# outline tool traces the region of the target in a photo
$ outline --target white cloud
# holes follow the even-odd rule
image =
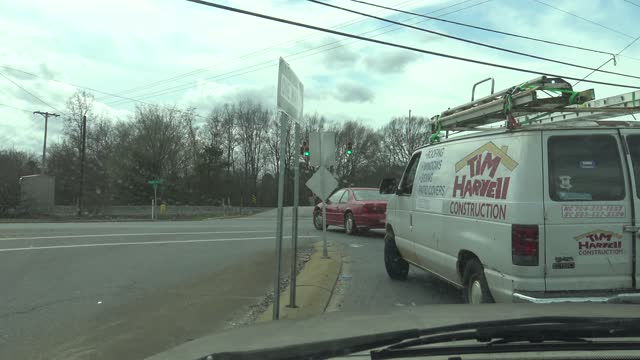
[[[53,78],[155,103],[194,107],[203,114],[216,104],[242,95],[274,105],[277,57],[284,56],[305,85],[305,113],[317,112],[338,120],[358,119],[377,127],[393,116],[403,115],[411,108],[416,115],[432,116],[447,108],[469,100],[471,83],[488,76],[495,76],[497,89],[508,87],[536,76],[388,48],[231,13],[191,3],[168,0],[116,0],[108,2],[61,0],[55,1],[7,1],[0,3],[0,33],[12,35],[0,37],[0,63],[35,73],[47,79]],[[631,41],[627,38],[529,0],[515,2],[475,0],[446,10],[454,11],[476,3],[480,5],[448,15],[450,19],[547,39],[617,52]],[[454,55],[578,77],[586,75],[588,71],[511,55],[439,38],[417,31],[404,29],[380,35],[379,39]],[[472,39],[549,57],[596,67],[606,60],[606,56],[530,42],[428,21],[417,25]],[[235,1],[230,5],[330,28],[359,17],[306,2],[282,0]],[[623,2],[566,0],[554,1],[553,5],[636,36],[637,9]],[[39,151],[42,136],[41,121],[28,113],[0,106],[0,147],[7,145]],[[9,72],[0,68],[2,72],[59,110],[64,110],[64,102],[76,89],[72,86]],[[0,77],[0,103],[30,110],[51,110],[5,80]],[[109,112],[113,118],[127,119],[136,103],[97,94],[96,112]],[[337,30],[355,34],[366,33],[370,36],[392,29],[377,20],[351,21]],[[409,10],[425,13],[451,4],[445,0],[427,3],[416,1],[405,4]],[[620,57],[617,66],[607,65],[608,70],[636,74],[640,61]],[[608,96],[628,90],[581,83],[579,89],[594,87],[598,96]],[[640,81],[609,75],[593,74],[590,79],[636,84]],[[640,59],[640,43],[626,50],[625,55]],[[345,6],[371,13],[377,9],[348,2]],[[54,123],[51,133],[54,140],[60,135]],[[402,20],[411,16],[399,15],[392,18]],[[172,77],[170,81],[148,85]],[[317,47],[338,40],[337,44]],[[122,93],[137,86],[141,89]]]

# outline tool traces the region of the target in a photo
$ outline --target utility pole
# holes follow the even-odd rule
[[[84,177],[85,149],[86,151],[86,115],[83,116],[82,129],[81,128],[82,135],[81,155],[80,174],[80,187],[78,201],[78,216],[82,216],[83,203]]]
[[[53,113],[37,111],[36,111],[32,113],[34,114],[38,114],[44,116],[45,120],[44,139],[43,148],[42,161],[41,174],[45,174],[46,160],[46,151],[47,137],[48,121],[48,117],[59,117],[60,115]]]
[[[411,121],[411,109],[409,109],[409,121]]]

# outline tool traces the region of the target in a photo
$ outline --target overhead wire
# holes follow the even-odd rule
[[[32,114],[33,112],[29,110],[19,108],[9,105],[0,103],[0,106],[10,108],[19,111],[27,112]]]
[[[333,30],[290,20],[228,6],[209,2],[202,0],[186,0],[191,2],[224,10],[243,14],[268,20],[311,29],[346,37],[362,40],[369,42],[431,55],[441,57],[482,65],[539,75],[557,77],[573,80],[578,80],[578,78],[567,76],[548,73],[539,71],[499,64],[437,52],[413,47],[395,43],[374,39],[348,33]],[[583,80],[586,82],[597,84],[622,87],[636,89],[640,89],[640,86],[621,84],[591,80]]]
[[[49,81],[67,85],[74,87],[77,89],[81,89],[103,94],[108,94],[112,96],[140,103],[144,105],[155,106],[156,104],[151,103],[115,94],[113,94],[90,87],[85,86],[69,82],[56,79],[48,78],[43,77],[37,74],[5,65],[0,65],[3,68],[12,71],[23,73],[23,74]],[[65,113],[54,108],[47,104],[47,106],[52,108],[58,112]],[[195,116],[204,118],[204,116],[198,114],[194,114]],[[186,112],[181,110],[175,109],[179,112]]]
[[[514,50],[464,38],[443,33],[399,22],[347,8],[327,3],[317,0],[307,0],[310,2],[340,10],[368,17],[382,21],[417,30],[471,44],[509,53],[528,57],[549,62],[600,72],[620,76],[631,78],[640,79],[640,76],[633,75],[603,70],[564,61],[541,56],[535,55]]]
[[[615,57],[613,58],[608,60],[599,66],[596,70],[592,71],[583,78],[572,85],[575,86],[587,78],[598,70],[606,65],[613,60],[614,61],[615,61]],[[638,36],[615,55],[618,56],[623,52],[633,45],[636,42],[640,39],[640,36]]]
[[[265,61],[246,67],[222,73],[204,79],[202,80],[219,81],[274,67],[278,65],[277,60],[270,60]],[[290,55],[287,60],[291,62],[311,56],[326,52],[358,42],[362,40],[347,41],[342,39],[309,49],[306,49]],[[146,99],[152,97],[160,96],[201,86],[198,82],[190,82],[192,83],[183,84],[155,91],[151,93],[141,95],[138,99]],[[374,37],[403,29],[403,27],[397,27],[393,24],[388,24],[377,28],[357,34],[360,35],[367,35],[389,27],[396,27],[370,36]],[[486,3],[493,0],[487,0],[476,3],[440,15],[445,16],[472,8]],[[429,12],[430,14],[442,11],[471,1],[473,0],[465,0]],[[335,44],[340,44],[330,48],[322,50],[306,55],[301,55],[310,51],[321,49]],[[117,101],[108,105],[116,106],[131,102],[132,101]],[[413,16],[404,20],[408,21],[418,18]],[[426,19],[415,23],[416,25],[430,20]],[[250,68],[261,67],[256,69]]]
[[[167,78],[148,83],[119,92],[120,95],[135,93],[143,89],[156,87],[165,83],[181,79],[208,71],[213,68],[226,64],[237,62],[240,60],[252,57],[278,48],[285,45],[294,44],[313,37],[318,36],[318,33],[312,33],[303,36],[266,47],[262,49],[245,54],[235,58],[222,61],[215,64],[203,67]],[[353,25],[369,19],[365,17],[361,17],[340,23],[331,27],[333,29],[341,28]],[[425,0],[406,0],[394,5],[404,7]],[[96,100],[101,100],[106,98],[110,95],[99,98]],[[465,0],[464,2],[473,1],[471,0]],[[385,11],[384,9],[379,12]]]
[[[569,15],[580,19],[587,22],[623,36],[633,39],[635,38],[635,37],[607,26],[591,20],[578,15],[573,13],[559,8],[550,4],[544,2],[540,0],[533,0],[533,1]]]
[[[4,73],[0,73],[0,77],[1,76],[23,91],[30,95],[32,97],[36,99],[43,104],[54,110],[58,112],[61,112],[41,98],[31,92],[5,75]]]
[[[615,55],[611,52],[588,48],[569,44],[522,35],[504,31],[459,22],[426,15],[391,7],[389,7],[360,0],[351,0],[351,1],[379,8],[422,17],[437,21],[456,25],[499,34],[548,44],[581,50],[591,52],[605,54],[612,56]]]
[[[640,7],[640,4],[635,3],[629,0],[624,0],[624,1],[637,7]]]

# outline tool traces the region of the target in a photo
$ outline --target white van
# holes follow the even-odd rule
[[[624,122],[584,122],[531,126],[515,130],[500,130],[447,139],[418,149],[411,158],[399,183],[391,179],[382,180],[380,192],[396,194],[388,201],[384,258],[388,275],[393,279],[405,279],[410,265],[425,270],[462,289],[464,298],[470,303],[507,302],[618,301],[640,291],[637,242],[640,219],[640,127]]]

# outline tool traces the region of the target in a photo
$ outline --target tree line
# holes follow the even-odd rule
[[[277,111],[249,98],[240,99],[217,106],[206,116],[199,116],[194,109],[151,105],[139,105],[129,120],[115,121],[105,114],[96,114],[93,95],[80,90],[67,100],[62,139],[48,147],[45,173],[55,176],[55,200],[57,205],[78,205],[80,190],[83,116],[87,116],[87,123],[82,200],[84,210],[97,213],[111,205],[148,205],[153,195],[153,188],[146,182],[158,179],[164,180],[158,189],[159,201],[173,205],[222,205],[272,207],[276,205],[278,165],[281,155],[285,163],[285,204],[291,204],[293,197],[293,168],[296,161],[300,162],[301,204],[308,204],[313,195],[304,185],[315,171],[300,153],[301,141],[307,141],[312,131],[336,131],[336,163],[331,170],[342,186],[377,187],[382,177],[400,176],[408,159],[415,148],[425,143],[429,132],[428,121],[422,117],[396,117],[378,129],[356,121],[337,122],[329,120],[320,114],[307,114],[301,121],[302,139],[296,142],[293,126],[289,126],[285,153],[280,155],[280,124]],[[20,207],[19,177],[40,172],[41,162],[37,154],[2,148],[0,157],[0,212],[6,212]],[[347,142],[352,144],[353,154],[346,155]]]

